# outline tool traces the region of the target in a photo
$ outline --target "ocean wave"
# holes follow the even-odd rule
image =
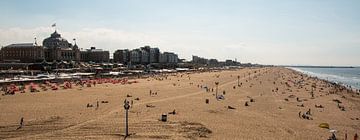
[[[286,67],[288,68],[299,72],[302,73],[325,80],[332,82],[338,83],[346,85],[349,85],[358,89],[360,89],[360,81],[359,77],[354,76],[348,77],[344,76],[344,75],[339,73],[339,75],[332,74],[326,73],[321,73],[305,70],[297,68],[290,67]]]

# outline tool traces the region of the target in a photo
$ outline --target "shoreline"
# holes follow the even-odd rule
[[[324,80],[332,84],[337,84],[343,86],[348,89],[353,91],[358,92],[360,93],[360,87],[357,87],[353,85],[349,85],[344,83],[328,80],[330,79],[323,78],[313,75],[309,74],[309,73],[308,71],[301,70],[297,70],[295,66],[295,68],[289,67],[283,67],[297,72],[298,72],[302,74],[304,74],[310,77],[318,78],[319,79]],[[309,72],[312,73],[313,73],[315,72]],[[319,74],[317,73],[315,73],[315,74]]]
[[[359,67],[353,66],[296,66],[284,65],[280,65],[280,67],[289,67],[304,68],[357,68]]]

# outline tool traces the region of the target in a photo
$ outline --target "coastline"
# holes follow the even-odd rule
[[[342,86],[349,90],[355,91],[356,92],[360,92],[360,87],[356,86],[358,85],[353,85],[348,83],[342,82],[338,82],[340,81],[336,79],[332,79],[327,76],[321,76],[319,75],[325,75],[325,74],[321,73],[317,73],[313,72],[300,69],[297,68],[299,67],[283,67],[297,72],[298,72],[302,74],[305,74],[311,77],[314,77],[328,82],[332,84],[337,84]],[[334,75],[337,76],[339,75]],[[329,74],[326,74],[327,75]]]

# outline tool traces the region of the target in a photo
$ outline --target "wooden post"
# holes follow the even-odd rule
[[[238,86],[240,86],[239,82],[240,76],[237,76],[238,80]]]
[[[216,86],[216,99],[218,99],[218,86],[219,82],[215,82]]]

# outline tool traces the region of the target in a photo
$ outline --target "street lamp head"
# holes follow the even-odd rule
[[[124,108],[127,110],[129,110],[130,106],[129,103],[130,102],[125,99],[124,104]]]

